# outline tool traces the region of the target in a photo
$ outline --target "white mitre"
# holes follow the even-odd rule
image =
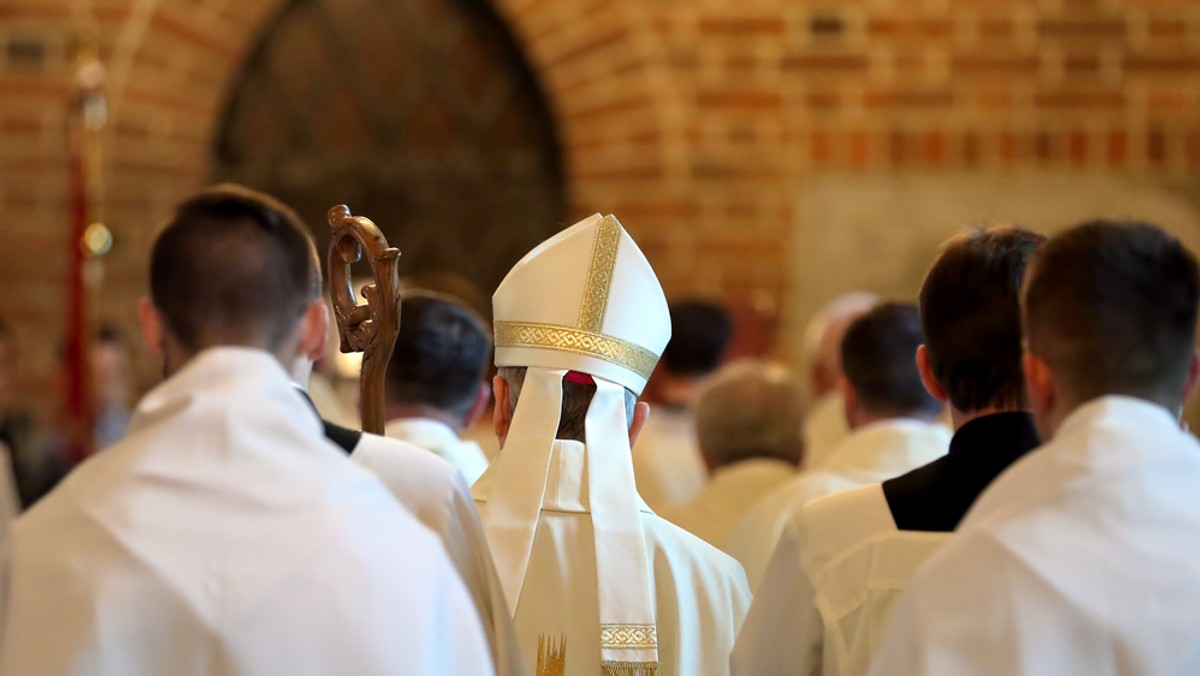
[[[496,459],[495,480],[482,516],[511,612],[515,613],[530,558],[560,416],[563,378],[569,371],[592,376],[597,388],[585,422],[589,500],[597,554],[602,670],[608,674],[653,674],[659,671],[654,600],[633,470],[625,408],[625,388],[640,395],[670,336],[670,316],[661,285],[642,252],[614,216],[593,215],[542,243],[516,264],[493,295],[496,366],[529,367],[503,452]]]

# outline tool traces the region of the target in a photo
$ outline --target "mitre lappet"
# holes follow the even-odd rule
[[[634,477],[625,406],[625,388],[639,396],[671,335],[668,307],[659,281],[642,252],[614,216],[594,214],[536,247],[511,270],[494,295],[495,364],[528,369],[503,451],[496,459],[494,488],[482,515],[510,610],[515,614],[528,568],[561,412],[563,379],[595,383],[596,389],[585,420],[587,486],[595,543],[598,583],[602,672],[609,674],[657,674],[659,663],[651,575]]]

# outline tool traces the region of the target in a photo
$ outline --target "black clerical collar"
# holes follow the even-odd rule
[[[1007,412],[984,416],[966,423],[955,433],[946,456],[902,476],[883,482],[883,490],[897,527],[902,530],[948,532],[954,530],[976,499],[997,476],[1013,463],[1040,444],[1031,414],[1023,412]]]
[[[1014,459],[1040,444],[1033,418],[1028,412],[1018,411],[992,414],[973,419],[962,425],[955,433],[950,444],[949,453],[954,454],[968,453],[978,456],[1010,456]]]
[[[328,440],[332,442],[348,454],[352,454],[362,437],[363,432],[340,426],[321,418],[324,434]],[[299,385],[294,385],[295,389],[305,400],[315,413],[320,417],[319,412],[309,394]]]

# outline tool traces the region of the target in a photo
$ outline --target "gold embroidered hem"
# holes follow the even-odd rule
[[[660,662],[634,662],[612,661],[604,661],[601,663],[602,669],[602,673],[606,676],[658,676],[660,672]]]
[[[566,639],[564,635],[560,635],[558,642],[544,634],[540,634],[538,642],[538,653],[535,676],[565,676]]]
[[[601,624],[601,648],[657,648],[657,633],[656,626],[652,624]]]
[[[519,322],[497,321],[494,326],[495,346],[499,348],[516,348],[527,347],[544,348],[576,353],[594,357],[623,366],[645,378],[649,378],[660,356],[640,346],[612,337],[579,329],[556,325]]]

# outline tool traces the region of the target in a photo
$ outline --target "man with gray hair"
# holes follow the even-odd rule
[[[788,370],[779,364],[747,359],[723,367],[703,386],[697,405],[697,433],[701,452],[711,480],[699,495],[689,503],[661,511],[660,515],[725,551],[729,535],[753,503],[794,475],[802,456],[803,443],[798,422],[801,411],[798,387]]]
[[[804,469],[813,469],[823,464],[831,451],[849,435],[850,431],[844,412],[844,404],[838,385],[842,377],[841,352],[842,339],[849,325],[880,302],[879,297],[873,293],[858,291],[844,294],[831,300],[816,313],[806,326],[804,338],[804,358],[809,370],[809,386],[812,403],[803,424],[805,447]]]
[[[798,475],[754,504],[730,536],[730,549],[743,565],[753,590],[758,586],[790,514],[822,496],[896,477],[947,454],[951,435],[949,429],[937,422],[943,407],[924,387],[914,358],[924,339],[917,306],[905,303],[883,303],[856,319],[846,330],[841,345],[842,378],[839,387],[845,408],[844,416],[853,433],[835,447],[823,465]]]
[[[650,407],[637,401],[672,332],[665,296],[652,267],[615,217],[596,214],[557,234],[534,249],[511,270],[493,296],[496,365],[494,427],[502,448],[473,488],[525,660],[539,675],[582,676],[720,675],[728,672],[727,659],[750,598],[744,575],[736,561],[654,514],[638,496],[631,453]]]

